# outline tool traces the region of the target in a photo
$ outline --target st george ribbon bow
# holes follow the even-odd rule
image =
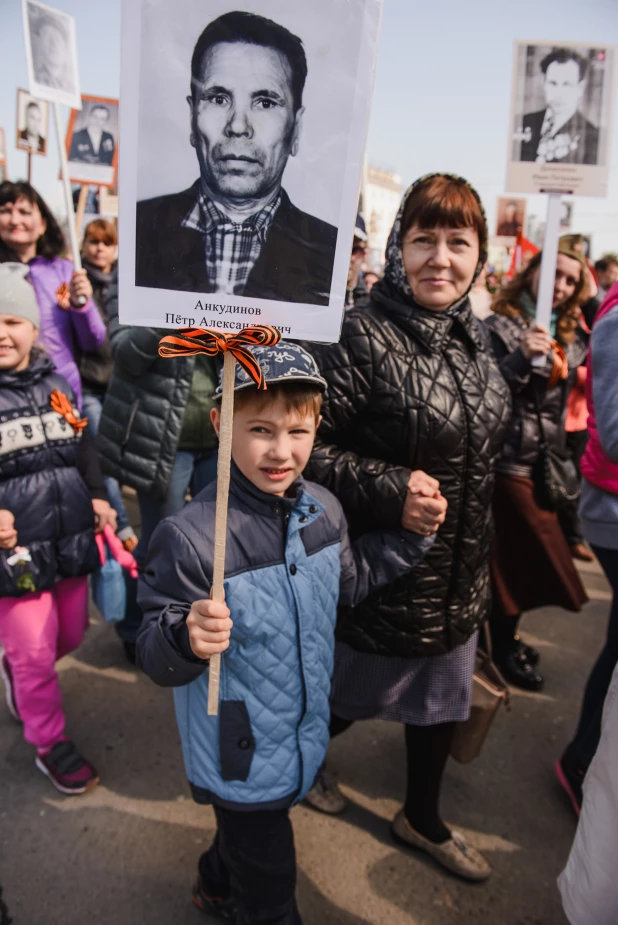
[[[159,342],[159,355],[163,358],[196,356],[202,354],[213,357],[221,353],[230,352],[257,385],[258,389],[264,390],[267,386],[260,365],[249,348],[259,346],[273,346],[281,340],[281,332],[272,326],[264,325],[249,326],[237,334],[229,334],[203,329],[193,329],[182,331],[177,334],[164,336]]]

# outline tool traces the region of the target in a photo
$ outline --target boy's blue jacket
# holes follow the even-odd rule
[[[205,489],[179,513],[163,521],[152,535],[145,572],[140,580],[138,598],[145,615],[138,641],[138,661],[145,672],[159,685],[175,687],[175,703],[187,774],[195,800],[239,810],[284,808],[301,799],[308,791],[323,760],[329,740],[329,708],[337,603],[354,605],[372,591],[407,573],[422,557],[433,541],[405,531],[369,533],[351,545],[342,508],[336,498],[321,486],[299,480],[294,484],[295,497],[281,498],[260,492],[233,466],[230,490],[224,591],[233,622],[230,647],[222,656],[220,716],[207,716],[208,668],[191,653],[185,620],[194,601],[209,597],[213,562],[216,482]]]

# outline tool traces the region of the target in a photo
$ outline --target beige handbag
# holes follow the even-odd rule
[[[491,643],[489,629],[486,622],[484,628],[486,651],[477,649],[473,683],[471,713],[468,720],[457,724],[451,748],[451,756],[460,763],[469,763],[479,755],[494,719],[502,703],[509,709],[510,699],[510,690],[491,658]]]

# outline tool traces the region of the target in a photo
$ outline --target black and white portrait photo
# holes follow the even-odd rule
[[[134,188],[135,288],[189,293],[226,297],[230,306],[261,302],[329,307],[333,293],[339,242],[349,251],[355,213],[363,141],[350,162],[350,134],[358,134],[358,114],[366,125],[369,99],[359,100],[358,87],[369,84],[376,39],[365,10],[379,11],[380,0],[315,0],[324,13],[320,24],[318,10],[280,0],[251,0],[238,8],[224,1],[179,0],[174,12],[161,0],[141,0],[141,36],[137,138],[123,101],[123,203],[127,163],[135,163]],[[360,46],[364,42],[370,54],[362,81],[357,85]],[[347,53],[337,43],[346,33]],[[274,307],[269,317],[283,317]],[[147,53],[157,47],[156,59]],[[259,313],[263,322],[266,306]]]
[[[22,0],[23,6],[24,27],[26,39],[26,53],[30,90],[36,97],[46,100],[54,101],[77,108],[79,107],[79,87],[75,27],[74,18],[61,11],[34,0]]]
[[[551,168],[564,165],[605,168],[609,165],[608,150],[613,84],[613,49],[575,44],[534,44],[518,43],[516,58],[517,71],[515,77],[511,148],[511,161],[523,164],[534,164],[538,176],[544,176],[538,169],[542,164]],[[581,184],[582,178],[589,179],[582,172],[574,190],[567,186],[565,191],[586,193]]]
[[[17,89],[17,113],[16,148],[35,154],[46,155],[49,121],[49,104],[45,101],[35,98],[25,90]]]
[[[559,226],[561,231],[566,231],[571,230],[573,210],[573,201],[562,200],[560,204],[560,213]]]
[[[74,182],[110,187],[114,184],[117,161],[118,119],[118,100],[82,95],[82,109],[71,113],[67,131],[66,146],[70,179]]]

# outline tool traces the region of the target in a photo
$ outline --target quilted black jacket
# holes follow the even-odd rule
[[[193,377],[195,358],[161,358],[158,353],[159,339],[169,331],[120,324],[118,316],[118,288],[117,271],[109,289],[106,306],[110,320],[109,329],[115,369],[106,394],[97,439],[97,447],[104,472],[145,494],[161,500],[165,498],[174,463]]]
[[[99,566],[99,557],[94,538],[94,517],[91,498],[104,496],[104,492],[96,491],[92,479],[90,487],[80,471],[87,475],[83,451],[86,440],[82,432],[76,433],[64,417],[52,409],[50,402],[52,390],[59,390],[76,406],[75,397],[67,381],[54,371],[52,360],[39,354],[24,371],[7,370],[0,372],[0,509],[8,509],[14,516],[19,545],[27,548],[32,561],[23,565],[11,564],[14,549],[0,549],[0,597],[16,597],[35,590],[39,592],[49,589],[60,579],[87,575]],[[86,454],[95,455],[91,444]],[[94,467],[100,480],[95,456]]]
[[[549,444],[557,449],[565,447],[566,441],[565,423],[567,398],[576,378],[577,367],[585,363],[587,355],[587,336],[579,329],[574,343],[564,347],[569,368],[568,378],[550,389],[546,388],[552,367],[551,357],[544,367],[533,367],[522,351],[520,345],[528,326],[523,320],[494,314],[484,321],[489,330],[494,353],[503,375],[511,389],[513,400],[513,412],[508,425],[502,456],[497,468],[500,472],[529,478],[538,459],[541,441],[540,428],[537,411],[537,402],[541,413],[545,437]]]
[[[409,574],[368,598],[363,604],[342,614],[338,637],[359,651],[406,657],[441,655],[466,642],[487,614],[489,599],[488,559],[492,533],[491,512],[494,464],[499,456],[510,411],[510,393],[494,359],[486,330],[473,316],[467,299],[456,316],[434,313],[411,305],[385,281],[373,287],[370,302],[347,312],[339,345],[311,347],[329,385],[323,424],[306,476],[329,487],[343,504],[353,536],[379,528],[395,528],[400,524],[409,474],[418,468],[437,478],[449,505],[446,520],[426,558]]]

